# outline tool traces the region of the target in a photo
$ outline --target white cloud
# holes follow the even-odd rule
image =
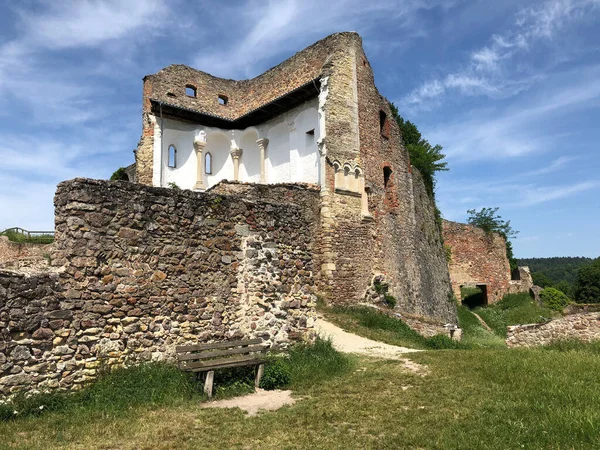
[[[564,132],[557,130],[549,132],[547,127],[549,122],[558,117],[567,116],[575,111],[598,106],[600,99],[600,65],[558,74],[553,74],[539,94],[532,94],[502,109],[493,109],[489,111],[474,111],[470,114],[437,125],[425,133],[430,142],[442,144],[450,161],[499,160],[543,152],[554,146],[559,138],[564,137]]]
[[[48,8],[40,13],[20,11],[19,16],[24,35],[24,39],[29,45],[41,48],[58,49],[97,46],[110,40],[126,38],[144,27],[146,33],[151,33],[164,25],[169,13],[166,3],[162,0],[140,0],[136,1],[106,0],[102,2],[94,0],[75,0],[64,2],[52,2],[47,4]]]
[[[530,54],[538,42],[553,41],[562,30],[578,22],[586,20],[600,12],[600,0],[550,0],[540,6],[525,8],[520,10],[512,27],[503,33],[493,35],[490,39],[490,43],[473,51],[463,67],[444,76],[426,81],[397,102],[401,108],[409,111],[428,110],[440,104],[442,96],[455,91],[467,96],[488,96],[493,98],[514,96],[537,81],[544,78],[547,67],[536,75],[531,75],[530,71],[516,68],[520,65],[527,67],[527,61],[522,61],[518,64],[514,61],[515,57]],[[555,61],[563,61],[565,57],[558,57]]]
[[[248,1],[243,7],[230,11],[241,18],[238,22],[239,30],[233,43],[227,48],[217,45],[212,49],[206,48],[193,60],[193,66],[221,77],[246,77],[256,75],[262,61],[291,50],[299,50],[299,41],[308,44],[331,33],[340,31],[359,30],[363,36],[373,29],[381,26],[384,22],[393,24],[404,40],[423,35],[423,24],[416,24],[418,12],[436,7],[450,8],[458,1],[430,0],[413,0],[409,1],[393,0],[385,0],[374,2],[365,2],[361,0],[341,0],[334,2],[315,0],[270,0],[266,2]],[[395,45],[393,41],[387,45]]]

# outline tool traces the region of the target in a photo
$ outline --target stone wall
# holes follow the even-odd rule
[[[43,259],[45,254],[52,252],[53,244],[45,244],[45,245],[26,243],[19,243],[10,241],[7,236],[0,236],[0,268],[7,264],[17,260],[36,259]]]
[[[443,232],[444,244],[451,248],[451,258],[448,264],[453,291],[457,299],[461,300],[460,287],[465,286],[486,285],[487,299],[489,304],[497,302],[510,290],[510,282],[511,278],[510,267],[506,253],[506,246],[505,239],[497,233],[487,233],[480,228],[471,225],[448,221],[443,221]]]
[[[146,77],[144,83],[143,134],[137,151],[138,181],[151,184],[150,164],[153,135],[159,131],[149,98],[212,116],[233,120],[315,79],[320,79],[319,110],[319,138],[321,198],[318,239],[314,242],[314,256],[320,267],[319,289],[331,302],[345,304],[362,302],[374,276],[384,274],[390,286],[390,293],[397,298],[399,311],[426,316],[442,322],[456,321],[455,305],[447,300],[451,297],[451,287],[433,202],[426,192],[421,176],[412,170],[408,154],[402,144],[399,127],[393,119],[389,103],[377,90],[372,69],[362,47],[362,40],[357,33],[337,33],[315,43],[274,68],[251,80],[237,81],[220,79],[184,66],[170,66],[154,75]],[[347,167],[355,178],[353,188],[335,186],[336,172]],[[197,98],[186,97],[184,90],[187,83],[197,88]],[[227,106],[219,105],[217,99],[221,92],[230,98]],[[276,192],[264,188],[260,194],[269,196]],[[391,173],[388,180],[384,172]]]
[[[307,332],[315,322],[312,244],[316,223],[307,221],[305,209],[318,210],[318,191],[307,189],[295,195],[304,197],[304,208],[281,199],[277,204],[242,196],[154,188],[125,182],[111,182],[77,179],[59,184],[55,198],[56,216],[56,250],[53,261],[58,272],[31,275],[15,272],[0,272],[0,393],[7,394],[24,389],[71,388],[94,378],[99,367],[139,360],[168,358],[173,356],[174,346],[180,343],[259,336],[269,343],[284,343]]]
[[[327,128],[325,140],[328,163],[322,204],[323,222],[323,262],[327,276],[325,289],[332,303],[357,303],[365,300],[365,294],[375,275],[383,275],[392,295],[397,299],[397,309],[402,312],[424,316],[443,322],[456,322],[456,311],[454,303],[449,301],[451,288],[433,202],[427,194],[421,176],[411,168],[408,153],[402,144],[399,127],[393,119],[389,104],[376,88],[372,69],[363,50],[360,36],[353,34],[345,34],[339,52],[333,54],[323,72],[328,78],[328,92],[324,110]],[[336,188],[335,163],[361,169],[364,177],[364,192],[355,193]],[[368,211],[362,209],[363,195],[367,197]],[[388,170],[392,173],[386,182],[384,170]]]
[[[506,342],[509,347],[530,347],[549,344],[554,341],[568,339],[576,339],[589,342],[590,341],[600,339],[600,312],[593,312],[591,313],[582,313],[569,315],[545,323],[510,326],[509,325]]]

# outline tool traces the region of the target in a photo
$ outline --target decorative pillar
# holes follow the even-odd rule
[[[259,147],[260,151],[260,180],[258,180],[262,183],[266,183],[265,159],[266,151],[269,141],[267,138],[261,138],[256,141]]]
[[[239,181],[239,160],[242,154],[242,149],[237,147],[231,147],[230,152],[231,155],[233,159],[234,165],[234,179],[235,181]]]
[[[206,145],[206,140],[205,136],[202,132],[200,135],[195,138],[193,144],[197,159],[197,180],[193,188],[201,190],[205,189],[203,181],[203,151]]]

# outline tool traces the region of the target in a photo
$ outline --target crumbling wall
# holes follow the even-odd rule
[[[600,312],[590,312],[568,315],[545,323],[510,326],[509,325],[506,342],[509,347],[530,347],[549,344],[554,341],[568,339],[576,339],[588,342],[600,339]]]
[[[284,343],[305,333],[312,327],[315,317],[312,245],[315,223],[306,221],[307,216],[299,205],[284,202],[274,203],[238,196],[154,188],[127,182],[111,182],[77,179],[59,184],[55,198],[56,216],[56,252],[52,263],[62,266],[58,273],[30,275],[16,272],[0,272],[0,393],[8,394],[17,390],[45,388],[71,388],[94,378],[99,367],[140,360],[171,358],[176,345],[181,343],[258,336],[271,343]],[[318,191],[304,190],[305,204],[318,210]]]
[[[53,244],[36,244],[12,242],[5,236],[0,236],[0,267],[15,260],[32,259],[43,259],[45,255],[49,254],[53,248]]]
[[[456,321],[456,307],[450,300],[450,283],[433,202],[427,194],[421,176],[412,170],[407,152],[402,145],[399,127],[393,119],[389,104],[379,93],[374,83],[373,71],[363,50],[360,37],[354,33],[345,37],[345,49],[331,58],[324,71],[328,77],[328,93],[325,108],[327,131],[325,140],[328,161],[324,201],[327,210],[323,220],[327,222],[323,230],[325,244],[330,238],[331,244],[324,252],[325,263],[330,262],[327,284],[330,300],[339,303],[357,303],[365,300],[365,294],[375,275],[384,275],[391,294],[398,300],[397,309],[403,312],[424,316],[444,322]],[[363,172],[366,191],[357,193],[336,189],[333,161],[342,165],[359,166]],[[362,208],[363,195],[368,198],[368,212]],[[392,174],[386,182],[385,170]]]
[[[525,266],[522,266],[515,269],[518,274],[518,279],[511,279],[509,283],[509,289],[508,293],[512,294],[526,292],[530,292],[534,285],[533,280],[529,267]]]
[[[448,221],[443,221],[443,232],[444,244],[450,247],[450,260],[448,264],[453,291],[457,299],[461,301],[460,286],[467,286],[486,285],[487,299],[489,304],[495,303],[509,292],[511,279],[509,262],[506,253],[506,243],[504,238],[497,233],[487,233],[482,229],[471,225]]]

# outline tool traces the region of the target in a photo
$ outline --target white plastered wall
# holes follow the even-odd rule
[[[212,160],[212,174],[203,174],[205,188],[211,187],[224,179],[234,180],[234,164],[230,152],[231,147],[238,147],[242,149],[239,170],[239,182],[260,182],[260,148],[256,141],[265,137],[269,140],[265,156],[266,183],[295,182],[319,183],[319,163],[317,143],[320,137],[320,130],[318,112],[318,99],[313,99],[265,123],[243,130],[227,130],[186,123],[171,119],[163,119],[157,118],[155,133],[153,185],[164,186],[172,182],[184,189],[192,189],[196,183],[197,171],[197,160],[193,145],[195,137],[203,130],[206,134],[206,145],[203,153],[211,152]],[[168,168],[168,147],[174,144],[177,150],[177,168]]]

